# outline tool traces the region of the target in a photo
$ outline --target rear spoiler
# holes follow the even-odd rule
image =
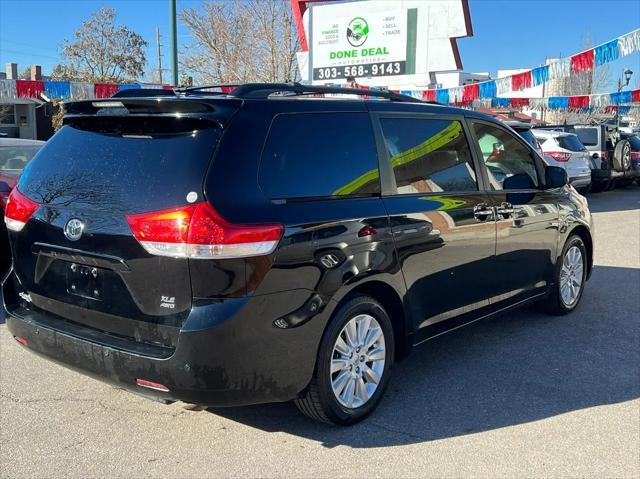
[[[238,99],[216,98],[190,99],[166,97],[155,98],[121,98],[97,100],[89,100],[64,103],[65,113],[62,124],[78,129],[109,134],[130,135],[175,134],[210,128],[224,128],[244,102]]]

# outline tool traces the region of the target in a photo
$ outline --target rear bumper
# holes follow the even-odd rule
[[[35,310],[27,303],[16,298],[12,281],[5,281],[3,288],[3,301],[10,333],[27,341],[27,349],[50,360],[118,387],[162,401],[181,401],[212,406],[233,406],[292,400],[307,386],[313,372],[319,343],[329,313],[327,308],[300,326],[283,329],[274,327],[273,320],[278,318],[284,299],[274,297],[286,293],[290,305],[292,295],[303,301],[310,293],[300,290],[270,295],[219,301],[214,304],[194,305],[192,312],[196,320],[184,324],[193,330],[181,330],[176,348],[169,357],[162,357],[152,349],[135,350],[123,343],[123,338],[114,338],[94,330],[94,336],[88,336],[86,328]],[[137,386],[136,379],[142,379],[167,386],[168,393]]]
[[[575,187],[585,187],[591,184],[592,180],[591,173],[585,173],[587,174],[582,174],[570,177],[570,184],[574,186]]]

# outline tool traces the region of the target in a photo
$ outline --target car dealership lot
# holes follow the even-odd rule
[[[179,404],[165,406],[125,393],[31,355],[11,339],[4,325],[0,325],[0,477],[138,477],[147,476],[208,477],[393,476],[544,476],[639,477],[640,465],[640,187],[636,186],[588,197],[596,219],[596,269],[576,313],[563,318],[548,317],[531,308],[479,323],[428,342],[396,367],[389,390],[378,411],[363,423],[350,428],[323,426],[305,418],[290,404],[189,412]]]

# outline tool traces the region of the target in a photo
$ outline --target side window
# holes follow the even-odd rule
[[[376,147],[370,119],[367,113],[307,113],[303,114],[280,114],[274,119],[262,157],[259,172],[259,183],[264,193],[271,199],[322,197],[371,196],[380,194],[380,186]]]
[[[474,131],[478,140],[483,159],[488,172],[489,182],[495,190],[533,189],[538,187],[538,180],[535,163],[532,153],[511,134],[505,130],[487,124],[473,122]]]
[[[463,191],[477,191],[478,187],[469,145],[466,139],[462,125],[459,121],[435,119],[393,118],[382,118],[381,122],[385,143],[390,157],[399,194]]]

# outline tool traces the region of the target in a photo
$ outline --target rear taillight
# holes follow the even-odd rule
[[[571,153],[557,152],[546,152],[546,154],[551,156],[557,161],[561,162],[565,162],[569,160],[571,156]]]
[[[4,218],[6,225],[9,230],[18,232],[22,230],[35,211],[37,210],[40,204],[23,195],[17,188],[14,188],[9,196],[9,198],[5,208],[5,218]]]
[[[199,259],[216,258],[233,258],[263,255],[273,253],[283,233],[283,227],[279,225],[239,225],[230,223],[220,216],[209,203],[205,202],[167,210],[125,216],[134,235],[147,252],[156,255]]]
[[[631,154],[630,155],[632,160],[640,160],[640,152],[631,152]]]

